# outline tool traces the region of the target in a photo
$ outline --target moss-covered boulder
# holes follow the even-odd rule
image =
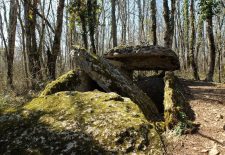
[[[105,93],[97,91],[88,92],[66,91],[64,92],[59,92],[54,94],[33,99],[30,103],[25,104],[19,111],[10,114],[5,113],[0,116],[0,154],[56,154],[112,154],[136,153],[139,154],[162,154],[160,138],[154,126],[148,122],[136,104],[131,101],[130,99],[121,97],[115,93]]]
[[[99,88],[95,82],[86,74],[82,71],[78,69],[74,70],[72,70],[61,76],[55,80],[49,83],[46,87],[40,94],[40,96],[50,95],[61,91],[88,91],[96,89],[94,88]]]

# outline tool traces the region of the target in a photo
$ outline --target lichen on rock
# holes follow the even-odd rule
[[[85,92],[69,91],[65,91],[50,95],[36,98],[23,106],[22,111],[15,114],[17,119],[11,118],[13,119],[12,123],[4,123],[8,121],[1,116],[0,119],[2,125],[0,129],[0,144],[2,153],[12,153],[16,150],[23,154],[28,154],[31,152],[37,152],[41,154],[69,154],[73,153],[82,154],[97,154],[101,153],[109,154],[126,153],[149,154],[162,154],[160,138],[155,129],[154,125],[149,123],[140,110],[139,107],[128,98],[124,98],[115,93],[106,93],[98,91]],[[6,114],[4,117],[11,117]]]

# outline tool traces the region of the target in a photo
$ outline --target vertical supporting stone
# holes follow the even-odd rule
[[[168,129],[172,129],[176,126],[180,124],[181,124],[187,127],[188,119],[186,114],[184,111],[187,103],[186,102],[185,97],[183,93],[181,85],[178,79],[174,74],[173,72],[166,72],[165,75],[164,80],[165,84],[164,93],[164,109],[165,127]]]

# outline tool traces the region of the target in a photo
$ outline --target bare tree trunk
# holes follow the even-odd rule
[[[219,77],[218,78],[218,82],[221,83],[222,76],[220,75],[222,75],[221,72],[221,50],[219,49],[218,52],[218,71]],[[217,45],[217,48],[220,48],[218,47]],[[218,37],[218,39],[219,39],[219,38]]]
[[[180,49],[180,57],[182,61],[181,61],[183,69],[185,70],[186,68],[186,61],[185,54],[184,43],[184,39],[182,25],[181,18],[180,1],[177,1],[177,22],[176,26],[177,24],[178,37],[177,35],[178,39],[178,49]]]
[[[18,18],[20,23],[22,34],[21,33],[22,39],[22,46],[23,58],[24,68],[25,76],[26,86],[29,87],[29,79],[28,68],[27,55],[26,51],[25,36],[25,30],[23,22],[21,16],[21,8],[20,8],[21,6],[19,5],[19,11]],[[17,1],[17,3],[19,3],[18,0]]]
[[[210,16],[206,19],[207,23],[207,30],[208,38],[209,48],[210,56],[209,69],[207,74],[206,81],[212,82],[213,80],[214,73],[215,67],[216,51],[214,39],[213,28],[213,20],[212,22],[213,17],[211,16]]]
[[[164,46],[170,48],[172,48],[173,39],[174,31],[174,18],[176,7],[176,0],[171,0],[171,10],[169,10],[168,1],[169,0],[163,0],[163,7],[164,9],[163,14],[166,27],[166,29],[164,35]]]
[[[200,45],[201,46],[202,46],[203,34],[203,30],[204,22],[202,18],[202,16],[201,14],[199,18],[198,29],[198,39],[196,47],[196,54],[195,58],[196,60],[195,59],[196,63],[199,56]]]
[[[106,12],[104,7],[103,10],[103,20],[102,33],[102,39],[101,43],[102,41],[101,51],[101,55],[105,54],[104,53],[105,45],[105,37],[106,29],[105,31],[106,25]],[[102,0],[102,4],[104,5],[104,0]]]
[[[75,39],[76,37],[77,39],[76,34],[76,29],[75,20],[75,16],[74,12],[70,11],[69,12],[67,11],[69,19],[70,19],[67,24],[69,25],[68,28],[68,40],[67,38],[68,42],[67,44],[68,46],[68,55],[69,69],[75,69],[75,65],[73,61],[72,54],[71,56],[70,52],[72,49],[72,45],[76,42]],[[67,4],[69,4],[69,0],[67,0]]]
[[[187,56],[186,59],[187,65],[187,69],[191,68],[190,67],[191,62],[190,61],[190,54],[189,49],[190,51],[189,40],[189,0],[185,0],[184,3],[184,9],[183,7],[184,11],[184,39],[186,40],[184,40],[186,55]]]
[[[135,31],[136,33],[135,28],[136,28],[135,25],[135,15],[133,15],[132,23],[134,27],[133,26],[132,35],[132,44],[136,43],[135,42]],[[134,11],[136,6],[135,4],[137,3],[134,3],[133,8]]]
[[[191,0],[190,8],[191,16],[190,14],[191,18],[191,32],[190,47],[190,53],[189,57],[193,72],[193,75],[195,80],[199,80],[198,69],[198,68],[195,61],[194,55],[195,47],[194,49],[195,45],[196,38],[195,33],[195,19],[194,4],[194,0]]]
[[[29,70],[31,74],[31,77],[32,89],[35,89],[37,82],[42,79],[41,71],[41,67],[40,63],[39,54],[37,50],[36,35],[35,31],[36,27],[36,13],[33,11],[31,10],[36,10],[37,8],[37,1],[34,1],[32,5],[31,2],[32,1],[24,0],[24,9],[25,23],[26,41],[26,49],[28,54],[29,66]]]
[[[89,50],[88,49],[88,39],[87,24],[86,15],[83,9],[84,6],[82,6],[83,4],[82,5],[82,0],[77,0],[76,5],[77,3],[78,12],[78,16],[79,14],[81,24],[82,32],[82,38],[85,49]]]
[[[49,57],[52,57],[48,60],[50,61],[48,64],[48,68],[50,76],[51,79],[55,79],[56,77],[56,64],[57,58],[60,53],[61,37],[62,30],[63,14],[65,0],[59,0],[58,6],[57,9],[57,20],[56,24],[55,33],[52,49],[52,51],[53,52],[49,53]]]
[[[32,13],[31,17],[29,13],[30,25],[31,43],[32,49],[30,49],[34,51],[33,55],[34,63],[34,69],[33,67],[34,71],[31,73],[34,73],[35,78],[39,81],[42,79],[42,74],[41,70],[40,57],[37,46],[37,42],[36,31],[35,33],[37,26],[36,28],[37,23],[36,18],[36,13],[33,11],[31,11],[31,10],[36,10],[37,9],[37,5],[38,1],[36,0],[34,0],[30,7],[31,7],[31,9],[30,12],[33,12]]]
[[[46,71],[45,63],[43,57],[43,53],[45,50],[45,46],[44,48],[45,43],[46,33],[46,25],[47,19],[45,17],[45,2],[46,4],[45,0],[43,0],[43,2],[41,1],[39,2],[41,7],[41,13],[40,13],[42,17],[41,18],[41,22],[39,23],[37,23],[37,27],[39,34],[38,32],[39,36],[39,41],[37,50],[39,55],[39,58],[41,66],[41,72],[44,77],[43,78],[45,77],[45,80],[48,75],[47,74],[47,69]],[[37,10],[36,13],[38,12],[39,13]]]
[[[140,43],[142,43],[144,40],[143,34],[144,32],[143,33],[144,29],[144,22],[143,24],[144,20],[144,17],[142,13],[141,0],[137,0],[138,12],[138,18],[139,22],[138,20],[139,26],[139,33],[138,31],[139,35],[139,39],[138,37]]]
[[[203,70],[206,75],[208,63],[207,57],[206,54],[207,56],[206,51],[206,42],[207,41],[203,40],[202,53],[203,51]]]
[[[127,4],[126,0],[121,0],[119,4],[121,19],[122,27],[122,33],[121,42],[124,46],[126,43],[127,29]]]
[[[13,87],[13,62],[14,58],[15,42],[16,31],[17,19],[17,11],[18,5],[16,1],[14,0],[10,0],[10,6],[9,21],[8,38],[8,43],[7,60],[7,85],[11,90]]]
[[[217,58],[218,62],[218,75],[219,73],[218,80],[220,82],[222,82],[222,52],[223,48],[222,50],[223,46],[222,37],[223,19],[222,21],[220,16],[217,16],[217,25],[216,23],[217,27],[216,31],[217,41],[217,45],[216,43],[218,54],[218,60]]]
[[[2,16],[0,11],[0,29],[2,41],[2,45],[3,43],[5,48],[3,55],[4,67],[7,68],[7,57],[8,49],[7,40],[5,36],[4,29],[4,27],[8,28],[6,29],[9,30],[8,26],[8,22],[6,12],[7,14],[6,10],[6,6],[4,0],[3,3],[3,8],[4,12],[3,10],[4,15],[3,13],[4,17],[4,24],[3,21]]]
[[[97,54],[96,53],[95,38],[94,39],[96,24],[97,26],[96,20],[97,16],[96,18],[97,1],[98,0],[87,0],[87,4],[88,16],[88,24],[89,28],[90,36],[91,45],[93,53]]]
[[[116,3],[115,5],[116,1],[115,3],[116,0],[111,0],[111,7],[112,5],[111,12],[112,19],[111,23],[112,21],[111,26],[112,24],[111,29],[111,33],[113,41],[113,47],[116,47],[117,45],[117,30],[116,19],[115,10],[116,6],[115,8]]]
[[[152,34],[152,39],[153,45],[157,45],[158,44],[157,41],[157,29],[156,31],[157,27],[157,22],[156,15],[157,11],[156,0],[152,0],[151,3],[151,12],[152,26],[151,30]]]
[[[2,16],[0,12],[0,30],[2,39],[5,49],[5,53],[4,54],[6,58],[6,53],[8,50],[6,39],[4,33],[4,27],[2,19]]]

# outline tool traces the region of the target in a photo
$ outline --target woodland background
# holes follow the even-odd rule
[[[110,49],[116,46],[123,45],[149,44],[165,46],[173,49],[177,54],[179,58],[181,66],[181,70],[176,73],[185,78],[191,78],[205,80],[209,81],[224,82],[225,70],[225,33],[224,29],[225,13],[225,0],[0,0],[0,92],[9,89],[18,89],[21,93],[29,89],[40,89],[47,81],[52,80],[63,73],[74,68],[73,56],[70,52],[73,45],[81,46],[101,56]]]

